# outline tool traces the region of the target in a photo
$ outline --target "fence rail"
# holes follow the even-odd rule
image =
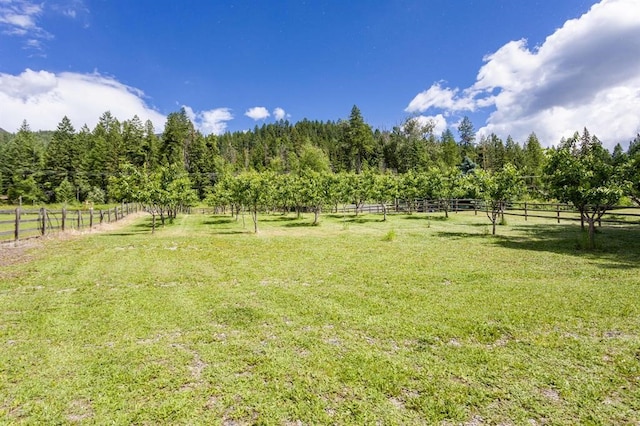
[[[67,209],[53,210],[44,208],[36,209],[24,209],[19,207],[12,210],[0,210],[0,243],[13,242],[40,237],[53,232],[63,232],[69,230],[76,230],[91,229],[98,225],[117,221],[139,210],[138,204],[123,204],[109,209]]]
[[[329,206],[327,211],[352,214],[356,212],[363,213],[382,214],[386,208],[387,214],[426,213],[442,212],[446,210],[450,213],[472,212],[483,215],[487,208],[486,204],[483,200],[469,199],[436,200],[422,199],[414,200],[396,200],[395,202],[386,204],[384,208],[381,204],[367,203],[360,206],[349,204],[338,206]],[[531,218],[537,218],[553,220],[559,223],[563,221],[581,221],[580,214],[571,204],[557,203],[517,202],[508,202],[503,215],[524,217],[525,221]],[[599,223],[624,224],[640,224],[640,207],[626,206],[612,206],[601,219]],[[226,208],[200,207],[190,209],[192,213],[209,214],[223,214],[228,213],[232,210]],[[282,211],[282,208],[273,208],[269,211]],[[290,207],[286,210],[294,212],[294,207]],[[303,209],[302,212],[308,212],[308,209]]]

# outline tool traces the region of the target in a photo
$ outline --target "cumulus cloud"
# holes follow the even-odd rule
[[[412,112],[424,112],[431,109],[441,109],[446,114],[458,114],[484,108],[494,108],[485,125],[479,129],[478,134],[496,133],[503,138],[510,134],[517,140],[522,141],[534,130],[545,145],[556,144],[562,136],[569,136],[585,127],[595,134],[610,148],[618,142],[627,142],[640,132],[640,119],[637,114],[640,109],[640,9],[636,0],[603,0],[579,18],[568,21],[536,48],[529,48],[525,40],[511,41],[486,57],[473,85],[463,90],[442,87],[440,82],[413,98],[406,110]]]
[[[224,133],[227,128],[227,122],[234,118],[229,108],[219,108],[198,112],[194,112],[192,108],[188,106],[183,106],[187,115],[194,124],[197,129],[204,134],[214,134],[218,135]]]
[[[56,74],[46,71],[35,71],[28,69],[18,75],[0,73],[0,104],[3,112],[0,116],[0,127],[8,131],[16,131],[26,119],[33,130],[54,130],[63,117],[67,116],[77,129],[86,124],[93,128],[104,111],[109,111],[120,120],[131,119],[135,114],[143,121],[150,119],[156,129],[163,129],[166,117],[145,103],[144,93],[137,89],[123,84],[112,78],[97,73],[85,74],[67,72]]]
[[[435,108],[456,111],[465,111],[463,110],[473,111],[476,107],[473,98],[467,93],[461,93],[458,88],[453,89],[447,88],[443,88],[440,82],[432,85],[429,89],[422,92],[415,96],[408,106],[405,111],[410,113],[423,112],[431,108]]]
[[[285,110],[283,108],[277,107],[273,110],[273,115],[275,119],[279,121],[290,117],[290,114],[287,114]]]
[[[244,115],[254,120],[261,120],[265,119],[270,116],[270,114],[268,110],[264,107],[252,107],[247,110]]]

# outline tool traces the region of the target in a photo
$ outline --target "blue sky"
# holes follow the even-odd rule
[[[136,114],[162,128],[165,115],[184,106],[203,133],[243,130],[284,117],[291,121],[347,119],[352,105],[358,105],[369,125],[388,130],[411,115],[435,122],[438,131],[455,125],[466,114],[480,133],[512,134],[521,143],[534,130],[546,146],[586,126],[610,146],[618,142],[628,143],[640,129],[640,7],[638,0],[552,0],[310,1],[136,1],[70,0],[52,1],[0,0],[0,127],[14,132],[25,118],[33,129],[53,129],[65,114],[78,128],[86,122],[91,128],[106,109],[123,121]]]

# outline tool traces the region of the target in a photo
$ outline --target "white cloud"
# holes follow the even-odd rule
[[[187,115],[194,124],[196,128],[204,134],[214,134],[218,135],[224,133],[227,128],[227,122],[234,118],[229,108],[220,108],[198,112],[194,112],[192,108],[187,106],[183,106]]]
[[[252,107],[246,111],[244,115],[257,121],[257,120],[261,120],[265,119],[270,116],[270,114],[268,110],[264,107]]]
[[[273,115],[274,117],[277,121],[285,119],[290,117],[290,114],[287,114],[285,110],[283,108],[277,107],[273,110]]]
[[[30,0],[0,0],[0,29],[2,33],[10,36],[27,37],[28,39],[24,44],[25,48],[40,50],[42,49],[42,44],[39,40],[50,40],[55,36],[40,26],[39,22],[45,12],[44,6],[47,5],[47,10],[61,14],[71,19],[75,19],[79,16],[88,16],[89,11],[84,4],[84,0],[62,0],[52,4]],[[86,22],[84,26],[89,26]]]
[[[549,36],[538,48],[530,49],[525,40],[511,41],[484,58],[485,63],[478,72],[476,82],[466,90],[444,88],[438,83],[415,97],[407,107],[408,111],[423,112],[431,108],[445,110],[445,114],[461,113],[482,108],[494,108],[484,127],[479,129],[478,134],[495,133],[504,138],[509,134],[522,143],[533,130],[545,145],[556,144],[562,136],[569,136],[585,127],[595,134],[610,148],[618,142],[626,143],[640,131],[640,118],[637,114],[640,108],[640,10],[637,0],[603,0],[579,18],[567,21],[562,27]]]
[[[459,111],[467,110],[472,111],[475,109],[475,104],[472,98],[467,94],[463,93],[463,95],[459,96],[460,91],[458,88],[452,89],[442,87],[440,82],[432,85],[429,89],[422,92],[415,96],[408,106],[405,111],[410,113],[423,112],[431,108],[435,108],[448,110]]]
[[[417,121],[421,126],[432,125],[433,127],[432,133],[435,135],[439,135],[446,130],[447,126],[447,122],[445,118],[442,114],[438,114],[434,116],[426,116],[422,115],[416,116],[410,119]]]
[[[62,118],[66,115],[77,129],[86,124],[93,128],[104,111],[109,111],[120,120],[131,119],[135,114],[143,121],[150,119],[156,129],[163,129],[166,117],[146,104],[143,91],[125,85],[110,77],[104,76],[98,73],[84,74],[66,72],[57,74],[46,71],[33,71],[27,68],[23,73],[16,75],[0,73],[0,103],[3,111],[0,115],[0,127],[11,132],[16,131],[25,119],[33,130],[54,130]]]
[[[3,34],[15,36],[27,36],[31,38],[46,39],[51,39],[53,36],[38,25],[37,21],[41,16],[43,11],[42,4],[26,0],[5,0],[0,3],[0,26]],[[27,44],[27,47],[33,47],[33,42],[31,46]]]

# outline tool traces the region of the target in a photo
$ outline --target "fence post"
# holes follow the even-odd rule
[[[111,213],[109,208],[107,211],[107,219],[108,223],[111,223]]]
[[[474,215],[477,216],[478,212],[478,200],[474,200]]]
[[[558,204],[556,205],[557,209],[557,223],[560,223],[560,205]]]
[[[92,206],[89,210],[89,229],[91,230],[93,227],[93,208]]]
[[[65,231],[66,223],[66,208],[63,207],[62,209],[61,216],[61,231],[63,232]]]
[[[46,232],[46,212],[45,208],[41,208],[40,211],[40,217],[41,223],[39,224],[40,226],[41,235],[44,236]]]
[[[20,207],[17,207],[15,211],[15,221],[14,236],[14,240],[17,242],[19,240],[20,226],[20,218],[21,214]]]
[[[80,230],[81,228],[81,210],[78,209],[77,212],[77,230]]]
[[[528,217],[527,202],[525,202],[524,205],[524,209],[525,221],[527,221]]]

